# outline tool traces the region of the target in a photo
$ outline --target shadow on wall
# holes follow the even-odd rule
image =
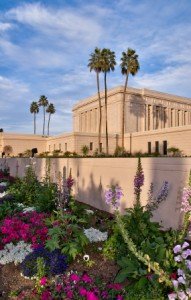
[[[154,185],[153,193],[155,197],[159,194],[165,180],[169,183],[169,192],[166,200],[160,204],[158,208],[153,213],[153,220],[159,222],[165,229],[170,228],[181,228],[183,216],[180,210],[181,206],[182,189],[186,184],[188,180],[189,175],[189,171],[191,168],[191,159],[186,164],[186,160],[182,160],[178,158],[166,158],[142,158],[142,164],[144,172],[148,178],[146,178],[146,186],[143,188],[149,190],[149,186],[152,182]]]

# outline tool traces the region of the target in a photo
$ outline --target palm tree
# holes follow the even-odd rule
[[[49,128],[51,115],[55,113],[56,111],[56,110],[53,104],[51,103],[50,103],[47,108],[46,111],[48,113],[49,113],[48,125],[47,130],[47,134],[49,137]]]
[[[34,134],[36,134],[36,114],[39,113],[39,107],[37,102],[33,101],[31,104],[30,109],[30,111],[33,115],[34,113]]]
[[[49,106],[48,105],[48,100],[46,96],[42,95],[41,97],[40,95],[40,98],[38,102],[39,106],[43,106],[44,119],[43,124],[43,137],[45,133],[45,107]]]
[[[102,48],[101,54],[102,58],[101,59],[101,69],[104,74],[104,78],[105,96],[105,123],[106,141],[106,153],[108,156],[109,152],[108,135],[108,128],[107,111],[107,73],[115,70],[116,61],[115,60],[115,52],[111,51],[110,49],[104,48],[103,50]]]
[[[136,74],[140,68],[140,66],[138,60],[138,56],[136,53],[136,51],[130,48],[128,48],[126,52],[122,52],[121,62],[120,67],[121,65],[121,71],[123,75],[126,75],[125,83],[124,88],[122,104],[122,126],[121,130],[122,142],[122,148],[124,148],[124,141],[125,123],[125,98],[127,87],[129,74],[133,75],[132,76],[136,75]]]
[[[101,49],[100,49],[96,47],[93,53],[91,53],[88,66],[90,69],[90,73],[93,69],[96,73],[97,87],[98,96],[99,106],[99,121],[98,138],[98,147],[100,154],[101,152],[101,136],[102,118],[101,101],[100,90],[99,75],[101,71],[101,57],[102,59],[101,53]]]

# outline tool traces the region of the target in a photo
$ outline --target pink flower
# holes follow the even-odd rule
[[[88,297],[85,299],[90,300],[99,300],[99,298],[92,292],[87,292],[86,296]]]
[[[73,299],[73,292],[72,291],[68,291],[67,293],[67,297],[70,299]]]
[[[114,284],[110,284],[107,286],[111,289],[117,290],[121,290],[122,288],[121,284],[117,283],[112,283]]]
[[[62,290],[62,286],[63,285],[59,284],[57,285],[56,286],[56,291],[59,292]]]
[[[92,279],[85,273],[84,273],[81,278],[83,282],[88,283],[92,283]]]
[[[53,299],[51,295],[50,291],[43,291],[42,295],[41,296],[41,300],[52,300]]]
[[[118,294],[116,300],[123,300],[123,296],[119,295]]]
[[[40,284],[43,286],[45,286],[47,283],[47,278],[46,277],[42,277],[40,280]]]
[[[77,274],[74,273],[70,275],[70,280],[73,281],[77,282],[81,279],[80,278]]]
[[[84,288],[82,286],[79,290],[79,294],[82,296],[86,296],[87,292],[88,291]]]

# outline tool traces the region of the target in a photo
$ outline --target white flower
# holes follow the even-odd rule
[[[0,250],[0,264],[4,265],[12,262],[16,265],[22,262],[28,254],[32,252],[32,250],[31,245],[24,242],[25,241],[21,241],[15,245],[12,243],[6,244],[3,250]]]
[[[17,206],[22,208],[26,207],[22,204],[24,203],[17,203]]]
[[[84,233],[91,243],[92,242],[96,242],[103,241],[107,240],[108,236],[108,233],[106,232],[102,232],[97,229],[90,227],[92,228],[86,229],[84,229]]]
[[[101,251],[102,251],[102,247],[98,247],[98,250]]]
[[[3,198],[7,193],[8,192],[4,192],[0,193],[0,198]]]
[[[23,209],[23,213],[32,212],[30,211],[35,211],[36,210],[35,207],[27,207]]]
[[[7,186],[7,182],[0,182],[0,186],[2,187],[6,187]]]
[[[86,213],[89,214],[94,214],[94,211],[93,210],[85,209]]]
[[[31,165],[26,165],[25,168],[29,168],[30,166]]]
[[[188,300],[189,299],[187,295],[186,295],[184,291],[180,291],[179,293],[178,291],[178,299],[183,300]]]
[[[173,300],[177,299],[177,294],[176,293],[172,293],[168,295],[168,299],[170,300]]]
[[[83,256],[83,260],[87,262],[88,260],[89,262],[89,254],[88,256],[87,254]]]

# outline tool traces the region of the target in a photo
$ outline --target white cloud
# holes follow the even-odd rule
[[[12,19],[24,24],[30,25],[38,31],[50,35],[54,35],[70,39],[74,39],[90,43],[96,42],[100,37],[101,33],[101,29],[98,23],[92,20],[91,17],[86,16],[77,11],[66,9],[53,9],[47,8],[39,3],[35,3],[31,4],[26,4],[22,5],[10,10],[7,14],[8,18]]]
[[[0,32],[4,32],[12,28],[12,24],[10,23],[6,23],[0,22]]]

